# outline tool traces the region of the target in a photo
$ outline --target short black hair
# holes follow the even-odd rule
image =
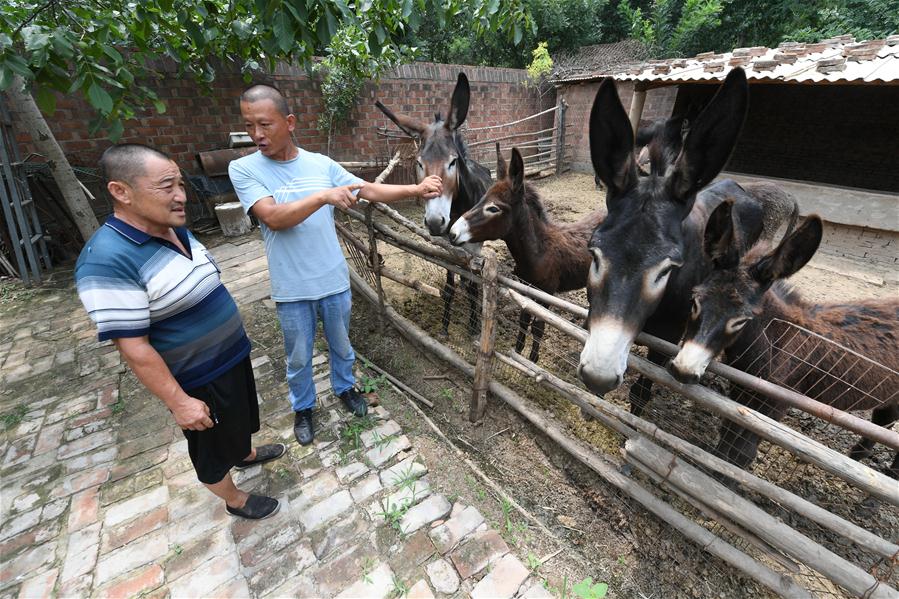
[[[133,184],[136,177],[141,176],[145,173],[145,160],[150,156],[154,156],[168,160],[172,160],[170,156],[162,151],[144,144],[134,143],[124,143],[111,146],[105,150],[99,162],[101,176],[106,183],[113,181],[122,181],[129,184]]]
[[[286,99],[279,89],[269,84],[254,84],[243,92],[240,97],[241,102],[253,103],[262,100],[271,100],[274,104],[277,110],[285,117],[291,114],[290,108]]]

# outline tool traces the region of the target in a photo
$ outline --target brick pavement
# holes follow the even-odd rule
[[[549,596],[474,507],[451,503],[440,489],[431,488],[427,465],[385,407],[377,406],[366,420],[350,418],[330,391],[326,360],[319,354],[314,361],[319,400],[317,442],[305,448],[295,444],[283,379],[283,348],[277,343],[255,344],[253,363],[258,378],[263,428],[254,438],[257,443],[284,441],[290,450],[282,459],[234,473],[240,487],[276,496],[283,502],[279,514],[265,521],[251,522],[230,517],[219,500],[197,483],[186,452],[186,443],[162,404],[141,388],[110,343],[100,343],[74,292],[70,273],[55,273],[54,284],[0,305],[0,411],[8,428],[0,435],[0,597],[94,596],[113,597],[263,597],[267,596],[342,597],[481,597]],[[253,235],[214,248],[225,281],[245,313],[251,309],[272,312],[262,242]],[[274,315],[248,323],[251,339],[274,326]]]

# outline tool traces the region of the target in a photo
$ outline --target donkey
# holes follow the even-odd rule
[[[733,69],[703,112],[693,121],[676,157],[665,151],[655,152],[649,176],[637,176],[633,132],[612,80],[607,79],[600,85],[590,116],[590,144],[593,167],[607,187],[607,216],[590,238],[589,247],[593,259],[588,278],[588,339],[582,351],[577,373],[591,390],[602,395],[623,382],[629,349],[641,329],[676,344],[689,317],[692,288],[703,280],[712,267],[702,254],[702,231],[708,215],[721,202],[730,197],[734,202],[735,230],[742,247],[749,247],[763,232],[766,202],[796,204],[790,196],[767,185],[763,194],[749,184],[745,188],[728,179],[708,185],[726,164],[742,126],[748,108],[748,85],[742,69]],[[630,390],[631,411],[639,416],[651,398],[651,383],[642,376]],[[650,349],[649,360],[663,365],[664,355]]]
[[[454,245],[498,239],[505,242],[515,262],[514,273],[523,280],[550,294],[584,288],[592,259],[587,249],[587,242],[593,230],[602,220],[604,211],[595,211],[575,223],[557,224],[548,218],[539,194],[532,186],[525,183],[523,158],[518,149],[513,148],[509,168],[497,149],[497,181],[486,193],[479,203],[460,217],[453,225],[449,233],[450,240]],[[532,362],[538,361],[540,342],[544,332],[545,322],[539,320],[523,309],[519,316],[519,327],[515,350],[520,354],[524,347],[527,329],[531,327],[533,340],[529,357]]]
[[[432,236],[445,236],[453,222],[478,202],[492,182],[490,170],[467,157],[467,149],[459,129],[466,119],[470,102],[470,87],[466,75],[460,72],[451,99],[449,110],[445,121],[438,112],[433,123],[426,124],[414,118],[403,115],[396,115],[378,100],[375,105],[407,135],[420,140],[416,169],[419,180],[431,175],[439,175],[443,184],[443,193],[438,197],[426,200],[424,222]],[[447,336],[450,319],[450,307],[455,293],[453,272],[447,271],[446,283],[443,290],[444,308],[442,327],[443,334]],[[470,301],[469,332],[473,334],[477,328],[477,299],[478,289],[476,283],[468,282],[466,286]],[[471,244],[465,248],[475,254],[480,253],[480,244]]]
[[[723,351],[728,363],[747,372],[776,381],[844,411],[873,409],[872,422],[887,427],[899,418],[899,354],[895,349],[899,332],[899,298],[842,304],[810,305],[796,292],[788,288],[782,281],[801,269],[818,249],[823,231],[820,217],[810,215],[799,228],[785,236],[773,250],[763,241],[744,253],[733,243],[734,231],[731,202],[724,202],[713,211],[705,230],[704,250],[714,265],[714,270],[694,291],[691,318],[684,335],[682,348],[668,368],[680,382],[696,383],[712,359]],[[718,453],[744,469],[756,459],[758,435],[726,420],[719,436]],[[854,365],[843,353],[833,354],[818,347],[800,347],[807,337],[785,323],[792,323],[872,359],[876,359],[892,371],[885,381],[871,372],[869,361],[859,359]],[[752,395],[743,403],[779,421],[787,414],[785,404]],[[871,455],[873,441],[863,438],[849,452],[858,461]],[[899,452],[886,474],[899,479]],[[839,377],[859,377],[858,384],[839,383]],[[796,359],[781,359],[781,354],[796,355]]]

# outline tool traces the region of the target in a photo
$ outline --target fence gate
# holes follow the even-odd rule
[[[4,99],[0,96],[0,154],[0,169],[2,169],[2,185],[0,185],[0,202],[7,227],[8,235],[7,241],[15,257],[19,275],[25,284],[40,283],[42,262],[44,268],[50,268],[51,264],[36,207],[28,186],[27,173],[24,167],[12,127],[12,119]],[[0,254],[3,269],[15,275],[12,265]]]

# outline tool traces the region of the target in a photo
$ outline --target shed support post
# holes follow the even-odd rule
[[[641,119],[646,97],[647,89],[645,85],[635,81],[629,114],[629,119],[631,123],[634,136],[636,138],[637,130]]]
[[[556,175],[558,176],[562,174],[564,166],[565,142],[566,114],[568,105],[563,97],[559,103],[557,109],[557,125],[558,131],[556,153]]]

